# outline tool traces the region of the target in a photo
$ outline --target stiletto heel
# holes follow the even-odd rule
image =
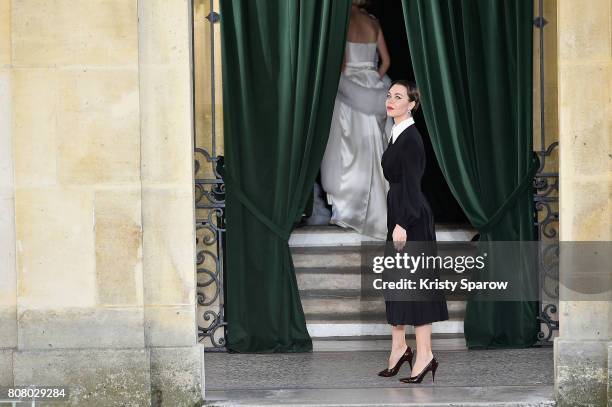
[[[421,383],[427,372],[430,371],[432,372],[432,379],[433,381],[435,376],[435,372],[439,365],[438,361],[434,358],[433,358],[420,373],[415,376],[404,378],[398,379],[404,383]]]
[[[394,367],[390,369],[384,369],[377,374],[382,377],[390,377],[394,376],[398,373],[401,366],[407,360],[412,370],[412,361],[413,353],[409,345],[406,350],[402,356],[398,361]]]

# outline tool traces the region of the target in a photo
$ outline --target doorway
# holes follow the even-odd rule
[[[436,224],[443,224],[469,227],[469,222],[465,214],[452,193],[443,175],[434,152],[423,115],[422,109],[418,109],[414,116],[416,124],[422,136],[426,154],[426,167],[422,182],[422,190],[433,211]],[[368,12],[378,19],[381,26],[390,55],[391,63],[387,74],[392,80],[405,79],[416,82],[408,45],[401,1],[397,0],[390,1],[372,0],[365,7]],[[327,227],[332,208],[326,198],[326,192],[322,186],[320,173],[313,189],[313,198],[307,206],[301,226],[314,225]],[[336,225],[329,228],[336,229]]]

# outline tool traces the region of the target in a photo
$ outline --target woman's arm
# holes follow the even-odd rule
[[[422,201],[421,182],[424,169],[424,150],[422,144],[415,138],[421,136],[418,134],[409,134],[403,145],[405,149],[402,159],[401,205],[401,208],[397,214],[396,224],[407,230],[412,226],[420,219],[423,203]]]
[[[382,29],[378,26],[377,46],[381,60],[381,63],[378,72],[381,79],[386,73],[389,68],[390,64],[390,58],[386,43],[383,34]]]

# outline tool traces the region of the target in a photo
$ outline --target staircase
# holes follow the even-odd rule
[[[362,296],[361,287],[361,261],[360,244],[371,240],[352,231],[334,226],[308,226],[297,229],[291,236],[290,243],[300,294],[309,332],[313,339],[322,338],[385,337],[389,336],[389,326],[386,322],[384,302],[379,298],[370,298]],[[465,301],[454,300],[447,296],[449,320],[433,324],[433,334],[458,334],[462,336]],[[436,225],[437,241],[469,241],[477,232],[464,226],[444,225]],[[458,279],[462,277],[454,273],[443,277]],[[407,327],[407,333],[411,334],[412,327]]]

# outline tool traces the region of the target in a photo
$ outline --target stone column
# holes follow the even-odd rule
[[[609,0],[558,0],[558,30],[560,177],[560,241],[612,241],[612,47],[610,34],[612,29],[611,4]],[[564,297],[562,291],[560,299],[560,335],[555,341],[555,389],[558,406],[611,406],[610,375],[608,360],[612,357],[612,307],[610,301],[575,301]],[[580,272],[562,257],[560,274],[562,281]]]
[[[169,406],[189,405],[188,395],[200,388],[200,380],[203,363],[203,346],[199,346],[196,316],[195,225],[194,188],[194,138],[192,73],[190,0],[149,0],[138,2],[140,99],[142,206],[143,216],[143,241],[145,344],[152,349],[151,360],[156,371],[152,371],[153,393],[160,392]]]
[[[11,48],[10,25],[10,0],[0,0],[0,328],[0,388],[13,386],[12,367],[12,354],[17,345],[17,317],[16,311],[17,299],[16,294],[15,241],[14,206],[14,189],[11,124]]]
[[[14,171],[16,278],[9,273],[0,276],[1,320],[11,322],[11,297],[16,297],[16,330],[0,333],[1,346],[12,349],[12,374],[4,378],[5,351],[0,352],[0,382],[18,385],[65,385],[71,388],[71,405],[191,405],[201,399],[202,356],[195,329],[195,262],[194,235],[189,0],[154,1],[113,0],[2,1],[0,11],[0,119],[9,115],[13,120],[8,139],[3,133],[1,148],[12,139]],[[3,160],[0,182],[2,208],[12,203],[10,180]],[[6,54],[10,57],[11,104],[4,103],[6,78]],[[2,217],[0,239],[10,239],[7,248],[10,259],[11,227]],[[5,10],[10,7],[10,53],[6,53]]]

